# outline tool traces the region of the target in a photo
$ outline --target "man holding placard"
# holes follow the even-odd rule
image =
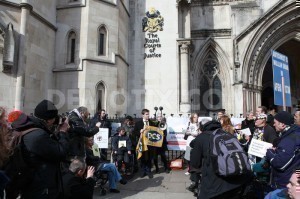
[[[293,120],[294,120],[293,116],[289,113],[285,111],[281,111],[276,115],[274,117],[274,126],[279,134],[280,138],[279,138],[277,146],[273,145],[273,149],[268,149],[266,155],[266,160],[270,162],[271,168],[272,169],[271,184],[274,189],[282,188],[286,187],[293,172],[300,164],[300,156],[299,152],[300,144],[300,127],[296,125],[293,125]]]

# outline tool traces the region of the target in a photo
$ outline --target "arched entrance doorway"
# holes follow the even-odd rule
[[[290,81],[291,89],[292,100],[292,104],[295,105],[299,104],[298,100],[296,99],[300,99],[300,59],[299,55],[300,47],[300,41],[296,39],[291,39],[283,44],[275,50],[287,56],[289,60]],[[267,107],[273,106],[274,101],[273,80],[273,74],[271,57],[270,57],[264,69],[262,80],[262,92],[261,99],[262,105],[266,106]],[[281,107],[277,107],[280,109],[281,111]]]
[[[300,48],[298,39],[300,34],[300,15],[299,8],[296,8],[294,4],[289,2],[285,4],[287,5],[281,4],[272,12],[267,13],[266,16],[261,18],[253,27],[257,27],[248,46],[244,57],[242,73],[243,85],[243,91],[244,105],[243,110],[244,114],[248,111],[255,110],[257,106],[263,105],[268,106],[272,104],[273,100],[273,82],[271,55],[271,50],[276,50],[290,57],[290,65],[291,69],[290,71],[291,81],[292,105],[296,105],[298,103],[296,99],[299,95],[300,91],[294,84],[298,84],[299,76],[295,76],[299,68],[299,61],[296,54]],[[280,106],[279,110],[283,108]]]

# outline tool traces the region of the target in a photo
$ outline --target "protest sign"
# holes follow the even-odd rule
[[[272,148],[273,145],[270,143],[265,142],[260,140],[254,139],[253,140],[252,138],[251,143],[249,147],[248,154],[250,154],[258,157],[263,158],[266,154],[267,149]]]
[[[109,129],[107,128],[99,128],[99,132],[98,133],[94,135],[94,143],[96,143],[97,144],[99,148],[103,149],[104,148],[108,148],[108,141]]]

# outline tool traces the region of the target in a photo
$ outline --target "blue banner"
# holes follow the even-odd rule
[[[276,105],[283,106],[283,94],[282,79],[284,79],[285,102],[285,106],[291,106],[291,96],[290,79],[289,72],[288,57],[284,55],[273,50],[272,51],[272,57],[273,77],[274,98],[274,104]]]

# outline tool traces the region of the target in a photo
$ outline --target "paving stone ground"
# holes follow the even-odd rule
[[[122,192],[117,194],[115,193],[109,193],[109,190],[105,196],[100,196],[100,189],[95,189],[94,194],[94,199],[122,199],[120,198],[129,199],[184,199],[196,199],[190,191],[186,190],[190,183],[189,176],[185,175],[186,170],[180,170],[178,171],[172,171],[168,174],[163,172],[154,175],[153,179],[149,179],[148,176],[141,178],[140,173],[136,173],[133,178],[129,180],[127,184],[125,185],[118,184],[118,189]],[[108,189],[108,183],[104,186]]]

